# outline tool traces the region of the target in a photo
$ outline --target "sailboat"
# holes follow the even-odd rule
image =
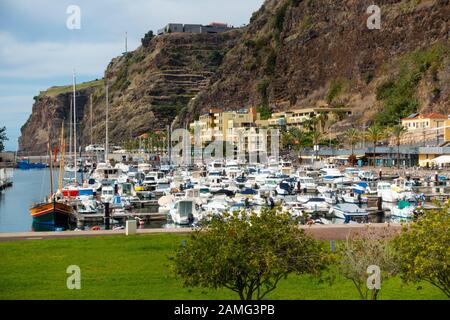
[[[49,142],[48,146],[50,175],[50,195],[49,200],[42,203],[36,205],[30,208],[30,213],[33,219],[33,223],[40,225],[44,225],[56,228],[61,228],[68,229],[75,224],[76,220],[75,221],[74,209],[70,206],[64,203],[60,202],[57,198],[56,194],[53,193],[53,173],[52,154]]]

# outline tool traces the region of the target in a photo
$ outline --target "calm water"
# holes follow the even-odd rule
[[[13,170],[13,186],[4,190],[0,194],[0,232],[15,232],[32,231],[32,219],[29,213],[29,208],[35,203],[41,202],[50,192],[50,181],[48,168],[39,170]],[[145,228],[155,228],[174,227],[163,221],[159,222],[152,222],[140,227]],[[54,174],[55,190],[57,183],[57,171]],[[428,189],[420,189],[419,192],[432,192]],[[450,190],[446,189],[447,194]]]
[[[4,190],[0,195],[0,232],[10,232],[31,231],[32,223],[32,219],[29,213],[29,209],[33,203],[41,202],[50,192],[50,176],[48,168],[39,170],[13,170],[13,186]],[[57,182],[57,175],[54,176],[56,184]]]

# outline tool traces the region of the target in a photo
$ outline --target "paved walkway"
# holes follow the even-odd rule
[[[125,235],[125,230],[102,230],[98,231],[75,231],[53,232],[29,232],[7,233],[0,233],[0,241],[34,240],[53,239],[83,237],[115,236],[120,235]],[[359,233],[366,229],[368,225],[351,224],[353,225],[323,225],[303,226],[299,227],[307,232],[306,233],[318,240],[345,240],[349,235]],[[168,234],[189,234],[194,230],[187,228],[179,228],[177,229],[143,229],[137,230],[137,235],[147,235],[167,233]],[[395,232],[399,232],[401,229],[401,224],[370,224],[376,232],[381,234],[386,227]]]

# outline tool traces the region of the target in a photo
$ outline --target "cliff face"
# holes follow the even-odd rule
[[[188,102],[199,92],[209,86],[209,80],[216,71],[226,53],[235,43],[240,34],[239,29],[221,34],[174,34],[156,37],[137,50],[113,59],[107,67],[104,79],[90,83],[84,83],[77,86],[77,114],[81,144],[84,146],[90,143],[90,98],[92,94],[93,110],[93,140],[97,143],[103,143],[105,139],[105,114],[106,108],[105,83],[108,83],[109,93],[109,122],[110,141],[118,143],[150,131],[165,129],[178,114],[186,113]],[[27,152],[45,152],[48,139],[48,128],[50,128],[52,140],[56,141],[59,137],[62,119],[68,124],[72,86],[54,87],[40,94],[36,99],[31,116],[22,129],[22,135],[19,141],[19,150]],[[68,137],[68,128],[65,135]]]
[[[334,131],[353,125],[374,120],[387,124],[414,111],[450,112],[449,65],[450,4],[448,0],[399,1],[389,0],[375,2],[381,7],[381,30],[370,30],[366,27],[369,15],[365,12],[374,1],[348,0],[287,0],[283,1],[266,1],[263,7],[253,15],[252,21],[235,47],[229,51],[210,88],[200,94],[190,108],[191,118],[199,115],[213,105],[229,109],[239,108],[245,105],[262,106],[272,111],[312,106],[325,102],[332,106],[351,107],[355,114],[352,118],[334,124]],[[386,118],[376,116],[380,111],[387,114]]]
[[[435,112],[450,113],[450,20],[450,0],[381,0],[376,2],[381,8],[381,30],[367,29],[367,8],[374,2],[367,0],[268,0],[254,15],[246,28],[216,35],[171,34],[156,37],[135,51],[114,59],[106,69],[105,78],[109,86],[110,116],[110,140],[118,143],[146,132],[164,128],[175,120],[175,126],[183,126],[211,108],[234,109],[255,106],[266,113],[327,103],[330,107],[352,107],[353,116],[339,121],[331,120],[324,126],[325,132],[337,133],[351,126],[367,125],[374,121],[386,125],[397,123],[398,119],[414,112]],[[34,106],[32,115],[22,130],[19,149],[27,151],[41,151],[46,142],[46,129],[51,119],[67,119],[68,102],[67,91],[57,95],[41,94]],[[84,146],[90,142],[89,113],[84,112],[88,96],[92,93],[94,114],[94,141],[101,144],[104,140],[105,124],[105,96],[104,83],[80,90],[79,105],[81,137]]]
[[[35,97],[35,102],[33,106],[32,113],[28,120],[23,126],[21,130],[21,136],[19,139],[19,151],[33,152],[37,152],[41,153],[47,151],[47,145],[49,140],[54,143],[59,141],[60,137],[62,123],[64,122],[67,137],[69,132],[70,112],[71,101],[73,96],[69,88],[57,88],[55,87]],[[97,86],[91,86],[77,91],[77,123],[84,117],[84,111],[87,110],[86,106],[89,102],[89,96],[96,90]],[[64,91],[61,93],[58,91]]]

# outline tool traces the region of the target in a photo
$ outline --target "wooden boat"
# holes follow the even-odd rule
[[[54,199],[53,202],[47,203],[42,203],[35,206],[30,209],[30,213],[33,218],[34,223],[49,225],[59,228],[69,229],[73,225],[75,221],[74,211],[72,207],[63,203],[58,202]]]
[[[50,177],[50,194],[49,198],[50,200],[36,205],[30,208],[30,214],[33,219],[33,224],[43,225],[56,228],[70,229],[71,226],[75,224],[76,220],[75,218],[74,209],[70,206],[57,200],[58,196],[54,194],[53,185],[53,169],[52,154],[50,146],[50,140],[49,138],[48,146]],[[63,129],[62,129],[61,140],[61,150],[64,149],[64,143],[63,139],[64,133]],[[62,175],[60,171],[60,179],[59,183],[62,184]],[[65,126],[62,123],[62,128]]]

